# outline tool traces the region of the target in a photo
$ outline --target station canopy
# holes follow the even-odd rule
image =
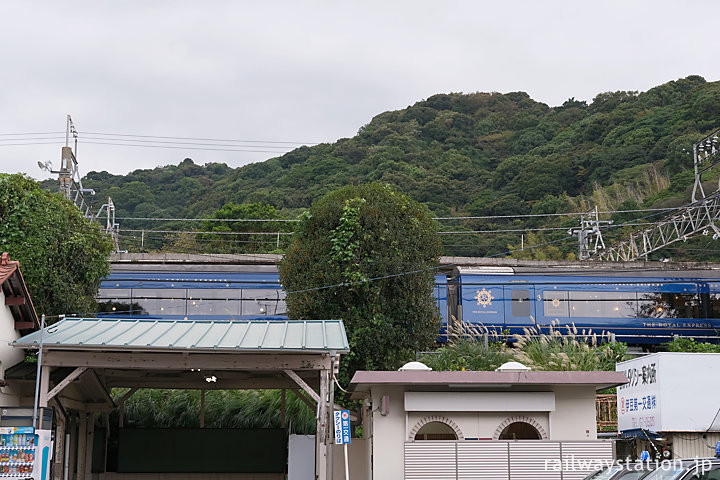
[[[77,390],[87,383],[101,386],[107,391],[113,388],[223,389],[300,389],[308,392],[319,389],[318,372],[330,370],[332,362],[349,351],[347,336],[341,320],[189,320],[102,318],[66,318],[40,331],[34,332],[13,342],[15,348],[38,349],[42,341],[42,366],[49,369],[53,381],[40,394],[49,400],[56,396],[59,401],[65,400],[79,408],[79,402],[89,402],[85,409],[98,408],[98,401]],[[112,401],[106,396],[104,409],[113,409]]]
[[[16,341],[14,345],[24,348],[37,348],[41,340],[45,350],[128,350],[149,352],[162,351],[227,351],[319,353],[333,351],[340,353],[348,352],[349,348],[343,324],[337,320],[294,321],[228,320],[182,320],[152,319],[66,318],[40,332],[35,332]]]

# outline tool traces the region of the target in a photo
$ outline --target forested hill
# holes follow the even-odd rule
[[[572,99],[555,108],[535,101],[524,92],[500,93],[438,94],[404,109],[379,114],[359,130],[357,136],[311,147],[302,147],[276,158],[234,169],[222,164],[195,165],[189,158],[179,164],[117,176],[104,172],[90,172],[84,179],[85,186],[96,189],[98,199],[112,197],[120,217],[195,217],[208,215],[230,201],[236,204],[259,202],[273,205],[281,214],[292,216],[327,192],[346,184],[379,181],[388,183],[430,207],[435,215],[502,215],[575,211],[597,204],[607,207],[684,203],[689,197],[685,189],[692,184],[692,158],[682,150],[690,150],[693,143],[720,124],[720,82],[707,83],[701,76],[691,76],[638,93],[626,91],[599,93],[590,104]]]

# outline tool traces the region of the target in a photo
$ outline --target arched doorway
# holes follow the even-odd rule
[[[453,428],[446,424],[440,421],[433,421],[425,424],[419,429],[415,435],[414,440],[459,440]]]
[[[508,424],[502,431],[499,436],[498,440],[539,440],[543,437],[534,426],[526,422],[519,421]]]

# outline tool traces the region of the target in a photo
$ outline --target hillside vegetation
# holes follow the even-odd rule
[[[439,94],[401,110],[381,113],[359,129],[356,136],[328,144],[299,148],[280,157],[234,169],[222,164],[197,165],[187,158],[178,165],[135,171],[122,177],[104,172],[90,172],[84,179],[85,186],[96,189],[98,200],[112,196],[120,217],[208,217],[228,203],[272,205],[274,217],[294,218],[321,196],[344,185],[376,181],[387,183],[425,205],[438,217],[543,214],[585,211],[597,205],[603,210],[677,206],[688,201],[693,179],[691,156],[685,152],[705,134],[720,126],[720,82],[707,83],[701,76],[691,76],[641,92],[624,91],[599,93],[590,104],[572,99],[555,108],[533,100],[524,92],[501,93]],[[528,220],[499,219],[443,221],[440,230],[512,230],[553,226],[560,230],[533,233],[522,242],[546,243],[567,236],[566,227],[578,226],[576,217],[540,217]],[[508,232],[479,235],[445,235],[446,254],[491,255],[514,249],[521,242],[520,233]],[[566,241],[517,255],[544,257],[572,257],[576,244]],[[123,228],[201,228],[196,224],[122,222]],[[648,214],[615,214],[616,224]],[[692,257],[691,243],[678,255]],[[195,242],[185,242],[187,248],[200,248]]]

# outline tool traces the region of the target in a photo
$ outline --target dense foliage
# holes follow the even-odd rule
[[[692,180],[692,159],[684,150],[720,124],[720,82],[707,83],[701,76],[690,76],[640,93],[623,91],[600,93],[589,103],[572,99],[554,108],[533,100],[524,92],[499,93],[437,94],[402,110],[380,113],[351,138],[341,139],[334,143],[299,148],[280,157],[234,169],[221,164],[196,165],[188,158],[178,165],[134,172],[124,177],[103,172],[90,172],[83,182],[97,191],[100,200],[112,195],[120,217],[196,217],[209,215],[229,202],[236,205],[260,203],[271,205],[282,215],[291,218],[325,194],[343,185],[377,181],[387,183],[429,207],[435,216],[469,216],[540,214],[533,219],[480,219],[443,223],[443,230],[505,230],[487,235],[445,235],[443,239],[448,254],[481,256],[499,254],[518,249],[521,235],[507,230],[547,227],[559,228],[547,233],[538,233],[537,244],[551,244],[557,251],[541,252],[538,257],[566,257],[577,248],[572,241],[553,243],[567,236],[567,228],[577,226],[577,218],[549,218],[541,215],[588,210],[596,204],[603,210],[677,206],[688,201]],[[705,242],[680,246],[675,257],[700,258],[711,256]],[[179,227],[179,223],[153,224],[123,220],[124,228]],[[615,215],[615,232],[623,232],[617,225],[646,215],[623,213]],[[137,248],[127,237],[126,248]]]
[[[493,370],[508,361],[517,361],[534,370],[573,371],[614,371],[616,363],[627,359],[627,345],[617,342],[612,344],[608,335],[580,332],[572,325],[562,328],[551,328],[546,333],[533,329],[527,330],[524,335],[514,335],[507,338],[503,335],[491,334],[487,346],[483,340],[483,332],[471,331],[451,339],[447,345],[431,353],[425,354],[421,360],[435,370],[463,370],[486,371]]]
[[[281,396],[279,390],[212,390],[206,392],[205,405],[205,427],[210,428],[281,428]],[[125,426],[132,428],[198,428],[200,424],[200,392],[196,390],[172,390],[142,389],[132,395],[125,405]],[[286,397],[286,419],[288,432],[292,434],[315,434],[315,413],[289,390]],[[119,397],[124,391],[119,391],[114,394]]]
[[[346,384],[355,370],[374,370],[395,369],[413,356],[415,351],[428,349],[439,331],[439,312],[433,295],[434,271],[440,252],[440,245],[433,222],[426,208],[386,186],[375,183],[354,187],[346,187],[333,192],[314,204],[302,219],[293,236],[292,242],[279,266],[281,280],[287,291],[288,313],[291,319],[341,319],[344,323],[351,351],[342,361],[341,383]]]
[[[97,225],[88,221],[72,203],[59,194],[42,190],[38,183],[22,175],[0,174],[0,251],[9,253],[11,259],[18,260],[35,307],[38,313],[52,316],[60,314],[91,313],[96,311],[95,297],[101,280],[109,271],[108,256],[112,250],[112,243]]]
[[[672,340],[673,341],[667,343],[667,347],[668,351],[673,352],[707,353],[720,353],[720,345],[703,342],[697,342],[694,338],[680,337]]]

